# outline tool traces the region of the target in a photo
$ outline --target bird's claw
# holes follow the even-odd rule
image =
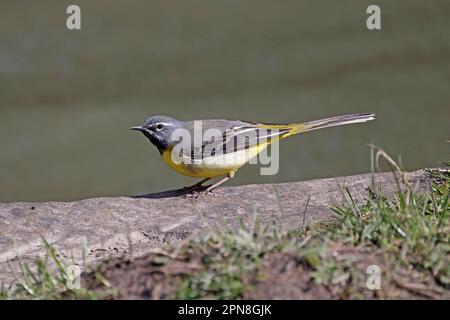
[[[210,195],[216,196],[218,195],[211,190],[207,190],[199,191],[194,190],[190,192],[183,195],[184,198],[189,199],[197,199],[201,196]]]

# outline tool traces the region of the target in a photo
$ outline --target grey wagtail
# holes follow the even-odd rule
[[[153,116],[147,119],[142,125],[130,128],[142,132],[159,151],[164,161],[177,172],[187,176],[204,179],[191,187],[199,187],[205,182],[215,177],[224,176],[221,180],[207,188],[204,192],[208,193],[234,176],[237,170],[274,142],[296,134],[318,129],[348,124],[366,122],[374,119],[374,113],[344,115],[302,123],[282,124],[259,123],[236,120],[215,119],[191,121],[181,121],[165,116]],[[194,147],[190,141],[191,149],[187,152],[183,150],[182,159],[187,158],[191,161],[175,161],[173,154],[174,147],[180,143],[180,139],[174,138],[177,129],[183,130],[194,137]],[[195,141],[199,141],[195,124],[200,122],[203,133],[212,128],[222,136],[205,140],[203,136],[195,148]],[[222,161],[211,161],[218,158]],[[239,139],[245,136],[245,139]]]

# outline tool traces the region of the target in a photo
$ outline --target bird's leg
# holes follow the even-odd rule
[[[207,187],[206,190],[200,192],[196,191],[192,191],[195,193],[189,195],[185,195],[188,197],[192,197],[192,196],[196,199],[202,194],[207,194],[211,192],[219,186],[221,185],[230,179],[234,177],[235,173],[236,172],[230,172],[223,178],[214,184]],[[197,185],[201,185],[202,183],[207,181],[213,178],[208,178],[201,181],[192,187],[196,186]]]
[[[204,191],[201,193],[206,194],[207,194],[211,192],[218,187],[230,179],[234,177],[235,173],[236,172],[231,172],[226,175],[228,176],[226,176],[217,182],[210,186]]]
[[[189,187],[187,188],[193,188],[197,187],[202,186],[202,184],[210,180],[211,179],[213,178],[205,178]]]
[[[208,181],[213,178],[206,178],[190,186],[186,187],[185,187],[181,190],[186,191],[194,191],[202,187],[202,184]]]
[[[212,191],[222,184],[229,180],[231,178],[228,175],[226,176],[217,182],[207,188],[207,189],[203,192],[208,193]]]

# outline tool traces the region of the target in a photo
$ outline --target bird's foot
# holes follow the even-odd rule
[[[213,190],[208,190],[208,187],[210,186],[204,186],[198,190],[191,190],[183,195],[184,198],[189,199],[197,199],[201,196],[211,195],[213,196],[217,196],[218,194],[213,192]]]
[[[183,194],[183,195],[193,193],[200,192],[206,189],[208,186],[197,185],[194,185],[190,186],[184,187],[178,190]]]

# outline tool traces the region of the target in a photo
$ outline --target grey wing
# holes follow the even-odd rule
[[[185,144],[182,149],[183,157],[189,157],[192,164],[201,162],[203,158],[216,156],[248,149],[266,141],[274,137],[287,133],[290,129],[270,129],[259,123],[253,123],[235,120],[235,121],[219,119],[214,120],[201,120],[186,122],[185,128],[189,131],[191,135],[190,144]]]
[[[252,148],[273,138],[274,137],[287,133],[289,129],[277,130],[265,128],[257,124],[239,121],[236,125],[230,127],[225,130],[219,131],[215,134],[210,135],[206,134],[203,141],[201,151],[201,156],[198,154],[195,155],[202,158],[231,153]]]

